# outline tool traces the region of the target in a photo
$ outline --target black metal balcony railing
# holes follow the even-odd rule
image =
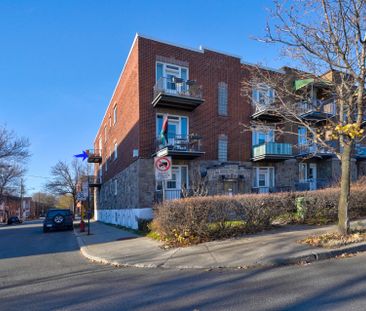
[[[310,178],[296,183],[295,184],[295,190],[298,191],[307,191],[321,189],[331,186],[329,180],[325,179],[317,178],[319,179]]]
[[[89,176],[88,177],[88,181],[89,187],[97,187],[101,186],[102,182],[102,180],[100,176],[96,176],[93,175]]]
[[[192,111],[197,107],[204,102],[202,94],[202,87],[193,80],[184,80],[180,78],[174,77],[166,78],[168,77],[163,77],[158,80],[154,86],[154,98],[152,103],[154,107],[159,107],[172,108]]]
[[[157,96],[157,94],[162,93],[173,95],[190,97],[200,99],[202,99],[202,87],[196,84],[196,81],[192,80],[184,80],[180,78],[174,77],[169,78],[165,77],[161,77],[156,83],[154,87],[154,95]]]
[[[168,139],[166,141],[165,138],[159,137],[156,138],[156,151],[166,148],[169,150],[187,152],[201,152],[201,137],[200,137],[196,135],[168,135]]]
[[[88,155],[88,162],[91,163],[101,163],[102,161],[102,157],[101,150],[99,149],[89,149],[85,151]]]
[[[323,156],[333,156],[334,154],[333,150],[337,149],[336,148],[336,143],[334,142],[329,142],[329,147],[324,146],[313,143],[312,143],[305,145],[297,145],[295,153],[299,156],[307,156],[311,155],[318,156],[316,155]]]
[[[297,106],[297,113],[305,118],[312,118],[317,119],[324,118],[328,118],[336,115],[337,111],[336,105],[336,101],[332,98],[324,100],[314,99],[311,101],[303,101],[298,103]]]

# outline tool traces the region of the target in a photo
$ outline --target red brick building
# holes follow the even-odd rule
[[[95,216],[99,220],[137,228],[137,218],[152,218],[151,209],[155,201],[161,199],[175,199],[181,197],[182,190],[190,188],[196,178],[205,178],[208,190],[212,194],[277,191],[291,188],[300,181],[303,160],[293,156],[292,144],[297,144],[271,134],[271,119],[266,132],[243,132],[240,123],[249,124],[250,120],[263,117],[263,109],[258,109],[264,91],[269,102],[274,95],[271,90],[259,87],[255,90],[243,90],[243,82],[250,79],[252,65],[242,62],[240,57],[204,48],[195,49],[174,45],[142,36],[137,34],[95,139],[94,152],[90,152],[89,161],[96,163],[96,175],[91,184],[95,189]],[[153,157],[157,156],[172,156],[172,179],[163,183],[155,180]],[[339,161],[332,156],[320,158],[328,163],[326,171],[331,175],[339,169]],[[317,178],[317,158],[305,169],[312,180]],[[262,70],[278,75],[286,75],[284,70],[262,68]],[[165,118],[168,124],[165,138],[160,136]],[[247,92],[254,93],[252,98]],[[272,103],[266,102],[266,107]]]

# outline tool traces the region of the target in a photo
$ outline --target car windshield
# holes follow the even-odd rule
[[[53,211],[48,211],[47,216],[47,218],[52,218],[57,215],[69,216],[70,215],[70,211],[64,210],[51,210]]]

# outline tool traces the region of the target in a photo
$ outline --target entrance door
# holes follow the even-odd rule
[[[309,172],[308,176],[309,186],[309,190],[316,190],[317,188],[317,167],[316,163],[310,163],[309,166]]]
[[[165,199],[168,200],[178,199],[182,197],[182,190],[183,188],[188,189],[188,170],[187,166],[180,165],[182,166],[172,166],[172,179],[167,181],[165,181]]]
[[[273,168],[270,168],[267,167],[263,168],[258,168],[257,170],[258,174],[257,177],[258,183],[257,187],[259,188],[258,191],[260,193],[268,193],[271,187],[273,187],[273,178],[274,180],[273,172]]]

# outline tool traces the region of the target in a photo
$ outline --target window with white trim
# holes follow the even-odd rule
[[[118,146],[116,141],[114,144],[114,160],[116,160],[118,156],[118,153],[117,155],[118,151]]]
[[[227,116],[228,114],[228,87],[226,83],[224,82],[219,82],[218,87],[218,114],[222,116]]]
[[[116,103],[113,109],[113,124],[115,125],[117,121],[117,105]]]
[[[186,85],[182,83],[176,83],[175,78],[181,79],[184,82],[189,79],[189,71],[187,67],[180,66],[175,64],[171,64],[162,62],[156,62],[156,83],[159,89],[167,90],[170,92],[177,92],[188,91],[181,88],[186,88]]]
[[[274,135],[274,131],[273,129],[268,127],[269,128],[262,128],[257,130],[253,130],[252,133],[252,146],[261,145],[265,143],[272,142],[276,141],[275,140]]]
[[[274,187],[275,183],[275,178],[274,167],[254,167],[253,170],[253,187],[256,188],[264,188],[264,192],[268,192],[270,188]]]
[[[253,104],[257,105],[258,106],[265,107],[272,104],[274,102],[275,98],[275,90],[273,89],[269,86],[263,83],[261,83],[252,88],[252,98]]]
[[[218,160],[222,162],[226,162],[227,161],[228,149],[228,139],[226,135],[220,135],[218,141]]]
[[[114,194],[116,197],[118,190],[118,183],[116,178],[114,181]]]

